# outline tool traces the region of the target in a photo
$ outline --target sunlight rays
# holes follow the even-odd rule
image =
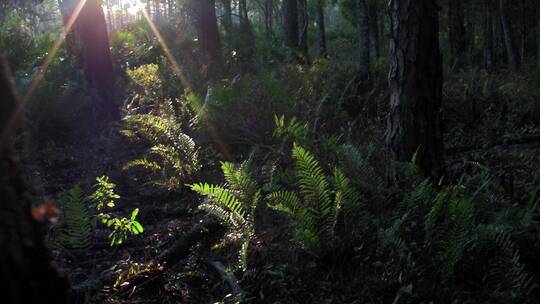
[[[146,9],[142,9],[142,13],[144,17],[148,23],[152,31],[158,40],[167,58],[171,64],[174,72],[179,78],[183,86],[188,92],[192,92],[192,87],[188,81],[178,63],[175,59],[172,53],[161,34],[152,20],[148,13]]]
[[[192,87],[187,79],[184,74],[180,66],[174,57],[169,47],[149,15],[146,9],[142,9],[142,13],[161,46],[167,58],[171,64],[174,72],[180,80],[182,85],[188,93],[193,92]],[[212,139],[218,146],[220,151],[226,158],[231,159],[232,157],[227,146],[221,138],[213,125],[207,124],[208,131]]]
[[[6,140],[6,136],[11,132],[22,112],[25,106],[31,98],[41,81],[43,80],[48,69],[65,40],[66,37],[72,28],[79,16],[87,0],[80,0],[69,19],[60,35],[56,40],[53,46],[44,62],[38,70],[37,74],[34,78],[9,121],[2,133],[0,137],[0,143],[2,143]]]

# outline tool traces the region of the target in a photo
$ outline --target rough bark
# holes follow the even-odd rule
[[[285,46],[295,51],[298,50],[299,44],[298,10],[297,4],[297,0],[283,0],[283,16],[284,36],[284,40]]]
[[[202,64],[205,65],[207,73],[207,79],[217,79],[223,74],[223,68],[221,50],[221,45],[217,23],[217,20],[214,0],[199,0],[195,2],[196,20],[201,60]]]
[[[366,3],[366,0],[356,0],[357,22],[358,55],[359,57],[358,62],[360,78],[367,78],[369,71],[369,24],[368,11]]]
[[[307,2],[306,0],[298,0],[298,9],[299,17],[298,15],[299,27],[299,46],[302,56],[302,61],[305,63],[309,63],[308,39],[308,30],[309,20]]]
[[[509,65],[515,70],[517,70],[520,68],[521,62],[516,43],[513,29],[508,15],[507,0],[499,0],[499,10],[501,21],[502,31],[503,29],[504,42]]]
[[[449,7],[448,12],[449,26],[448,30],[450,50],[453,57],[454,64],[458,66],[462,64],[463,58],[466,51],[466,39],[465,16],[464,11],[463,0],[449,0]]]
[[[380,56],[380,50],[379,27],[379,10],[378,1],[370,1],[368,6],[369,16],[369,32],[370,50],[370,54],[371,58],[374,62],[378,60]]]
[[[82,68],[86,77],[88,91],[94,102],[94,114],[97,125],[102,126],[120,117],[120,113],[118,107],[115,103],[114,82],[114,74],[107,30],[107,26],[101,4],[102,0],[87,0],[82,8],[78,17],[66,39],[66,47],[71,56]],[[79,2],[71,0],[58,1],[59,3],[64,22],[66,26],[73,15]]]
[[[324,0],[316,0],[316,13],[317,33],[317,37],[318,55],[321,57],[325,57],[327,54],[326,36],[325,29],[324,4]]]
[[[436,173],[442,166],[444,152],[441,121],[442,78],[442,59],[439,46],[439,39],[438,8],[434,0],[391,0],[389,4],[391,37],[390,44],[390,68],[389,77],[390,99],[390,109],[385,137],[387,146],[399,161],[410,161],[416,153],[417,163],[426,174]]]
[[[36,220],[32,215],[30,201],[19,170],[13,147],[13,138],[17,129],[7,126],[12,124],[12,117],[18,110],[19,105],[15,97],[6,63],[0,57],[0,133],[2,137],[0,144],[0,261],[0,277],[2,296],[2,303],[16,304],[33,303],[67,303],[68,282],[64,278],[60,277],[51,263],[51,259],[44,244],[42,232]]]

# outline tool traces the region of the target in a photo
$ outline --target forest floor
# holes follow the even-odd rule
[[[123,165],[139,153],[120,135],[117,126],[108,132],[100,134],[89,132],[84,136],[67,136],[62,139],[40,138],[27,155],[27,170],[35,189],[35,197],[56,199],[64,191],[78,183],[90,195],[97,176],[108,175],[117,186],[116,192],[121,195],[116,212],[128,215],[134,207],[140,209],[139,221],[144,225],[145,230],[141,237],[133,237],[120,247],[110,247],[105,228],[95,228],[94,241],[89,250],[53,250],[54,259],[70,280],[76,292],[77,302],[94,303],[100,302],[123,303],[213,303],[224,300],[232,290],[220,274],[208,264],[212,261],[227,262],[236,258],[233,252],[218,252],[211,247],[219,241],[221,233],[194,246],[190,254],[165,272],[161,272],[158,265],[149,263],[192,227],[201,221],[203,215],[197,211],[197,197],[186,188],[175,194],[156,190],[140,181],[136,181],[122,169]],[[446,119],[447,162],[449,171],[461,172],[469,164],[480,164],[488,168],[500,181],[501,187],[518,202],[522,201],[528,182],[540,180],[540,126],[524,114],[480,103],[476,107],[488,109],[477,113],[453,100],[447,100]],[[273,279],[250,286],[243,285],[247,300],[256,303],[307,303],[317,299],[326,299],[317,303],[333,303],[354,302],[353,292],[339,275],[333,274],[331,269],[300,269],[309,265],[286,266],[273,258],[286,254],[288,242],[277,242],[276,239],[286,239],[287,235],[279,225],[262,223],[257,232],[260,249],[254,248],[258,270],[267,269]],[[137,274],[125,277],[131,267],[140,269]],[[217,171],[211,169],[204,174],[215,177]],[[286,273],[295,273],[296,277],[286,276],[281,271],[286,267]]]

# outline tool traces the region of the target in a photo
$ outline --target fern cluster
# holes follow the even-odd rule
[[[455,297],[464,276],[471,275],[465,280],[470,280],[470,286],[477,286],[481,282],[482,289],[468,291],[475,293],[485,292],[484,297],[504,299],[511,302],[526,301],[536,287],[531,275],[525,270],[515,239],[518,234],[523,232],[519,226],[511,223],[519,222],[528,223],[522,228],[527,229],[532,222],[530,218],[537,206],[531,203],[523,212],[514,213],[508,211],[508,207],[499,206],[489,201],[488,191],[489,179],[485,175],[481,184],[474,184],[464,177],[457,184],[447,186],[439,190],[429,179],[422,181],[405,197],[401,206],[395,210],[394,219],[388,223],[386,228],[379,228],[379,254],[394,262],[385,267],[389,278],[435,289],[445,298]],[[414,294],[420,297],[429,290],[419,290]],[[442,286],[429,281],[428,275]],[[423,277],[418,275],[419,271],[425,273]]]
[[[335,230],[340,212],[348,215],[360,211],[360,195],[351,185],[350,180],[338,169],[334,169],[333,180],[334,189],[331,188],[327,177],[317,159],[310,152],[295,144],[292,151],[292,156],[295,161],[298,191],[277,191],[268,195],[269,207],[287,214],[293,219],[294,233],[294,238],[302,247],[314,255],[318,255],[331,248],[335,238]]]
[[[128,162],[124,167],[125,170],[136,168],[141,168],[147,170],[153,174],[153,178],[150,182],[155,185],[172,190],[177,190],[181,188],[186,180],[187,180],[200,169],[198,154],[198,149],[192,138],[184,133],[181,128],[179,123],[174,119],[169,117],[160,117],[148,114],[143,115],[129,115],[124,118],[125,127],[123,131],[124,135],[131,139],[138,139],[148,143],[150,147],[143,157]]]
[[[247,269],[247,260],[248,248],[255,231],[255,225],[254,221],[256,207],[261,197],[261,193],[256,184],[251,178],[248,163],[237,165],[227,162],[222,162],[222,171],[226,182],[225,185],[212,185],[205,183],[199,183],[190,185],[191,189],[195,192],[207,198],[203,203],[199,205],[199,209],[203,210],[216,218],[229,227],[232,233],[233,239],[241,242],[239,254],[239,264],[243,269]]]

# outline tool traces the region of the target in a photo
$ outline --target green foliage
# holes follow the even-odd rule
[[[418,183],[404,199],[401,207],[396,209],[392,220],[384,227],[379,228],[378,237],[379,243],[378,256],[392,262],[386,266],[387,276],[405,285],[412,284],[415,288],[413,297],[421,298],[436,290],[443,299],[458,297],[462,283],[466,283],[467,288],[479,288],[462,291],[477,294],[479,299],[504,299],[511,302],[521,302],[529,298],[536,287],[531,276],[525,269],[515,239],[532,225],[530,214],[537,208],[532,204],[519,213],[508,212],[508,207],[500,206],[488,201],[491,182],[486,174],[480,177],[462,178],[457,184],[447,186],[439,190],[428,179]],[[523,227],[513,224],[517,222],[527,222]],[[475,274],[467,278],[463,282],[465,274]],[[419,270],[424,274],[418,275]]]
[[[226,182],[224,186],[212,185],[205,183],[192,184],[190,186],[193,191],[207,198],[204,203],[199,205],[199,209],[204,210],[228,226],[232,233],[232,237],[241,241],[239,253],[239,264],[242,269],[247,269],[248,248],[255,231],[255,213],[257,205],[261,197],[261,192],[251,177],[248,163],[237,165],[227,162],[222,162],[221,168]]]
[[[192,138],[185,134],[179,124],[172,118],[147,114],[145,115],[130,115],[123,118],[124,126],[122,133],[131,140],[142,142],[150,146],[144,156],[127,163],[124,167],[125,170],[136,168],[142,168],[147,170],[152,173],[152,184],[171,190],[178,190],[183,186],[184,182],[199,170],[200,166],[198,156],[198,149]]]
[[[143,91],[147,95],[154,97],[157,97],[162,89],[162,83],[159,74],[159,66],[156,64],[145,64],[133,69],[128,69],[127,72],[128,77],[135,83],[138,89]]]
[[[335,191],[331,190],[325,174],[319,163],[311,153],[296,144],[292,150],[292,156],[296,164],[296,171],[298,192],[280,191],[274,192],[268,195],[269,207],[287,214],[292,218],[295,234],[294,238],[305,250],[317,256],[327,252],[335,241],[335,229],[338,220],[338,216],[342,208],[348,216],[355,210],[359,210],[360,196],[352,187],[349,179],[338,169],[334,170],[334,179]]]
[[[81,188],[78,185],[64,192],[59,201],[64,207],[64,223],[61,229],[59,240],[61,247],[69,249],[86,250],[92,246],[92,232],[91,219],[85,202],[86,200]]]
[[[288,113],[292,107],[291,101],[286,94],[287,89],[283,83],[274,79],[270,74],[262,73],[257,75],[245,75],[225,80],[221,83],[217,83],[210,86],[204,98],[192,97],[188,99],[190,107],[196,115],[193,120],[194,126],[208,134],[208,138],[218,138],[221,142],[238,147],[248,148],[253,144],[265,144],[272,140],[271,133],[274,127],[274,120],[273,113]]]
[[[116,185],[110,182],[108,176],[96,177],[97,184],[95,185],[96,191],[88,198],[96,204],[95,207],[97,211],[102,211],[105,207],[112,208],[116,205],[115,201],[121,197],[114,192]]]
[[[108,176],[96,177],[97,183],[95,186],[96,189],[93,194],[88,197],[95,203],[95,208],[99,213],[97,216],[97,220],[108,227],[113,229],[112,230],[107,237],[111,240],[111,246],[116,245],[120,245],[126,241],[130,235],[138,235],[144,232],[143,226],[136,220],[140,210],[137,208],[132,211],[129,218],[116,216],[109,211],[117,205],[116,200],[121,198],[120,196],[114,192],[116,185],[110,182]]]

